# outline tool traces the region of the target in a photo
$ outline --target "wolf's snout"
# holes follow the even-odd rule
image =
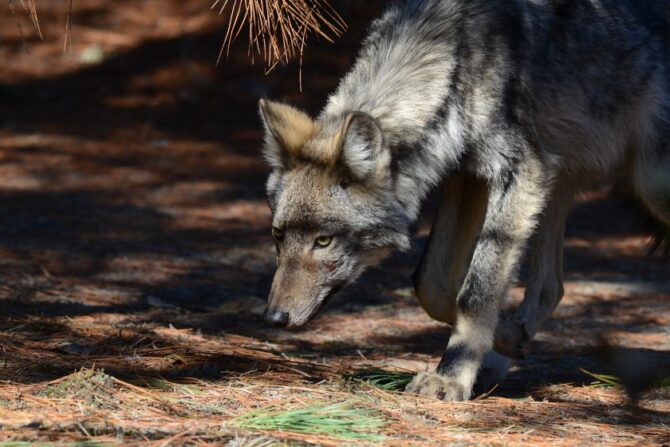
[[[264,314],[265,321],[276,326],[286,327],[289,321],[289,313],[276,310],[267,309]]]

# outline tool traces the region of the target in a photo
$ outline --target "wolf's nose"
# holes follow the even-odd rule
[[[289,316],[287,312],[277,311],[267,309],[264,315],[265,320],[269,323],[278,326],[285,326],[288,324]]]

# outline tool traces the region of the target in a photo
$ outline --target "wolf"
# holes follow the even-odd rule
[[[264,318],[274,324],[295,328],[306,323],[327,299],[396,250],[408,250],[412,226],[429,191],[439,188],[439,205],[425,251],[413,277],[417,299],[431,318],[452,325],[449,342],[435,371],[418,373],[405,390],[446,400],[469,400],[475,384],[502,381],[513,359],[522,357],[529,341],[558,304],[563,294],[562,249],[565,219],[576,191],[586,186],[585,179],[610,179],[630,192],[669,235],[670,221],[670,51],[669,2],[662,0],[417,0],[394,4],[372,23],[357,59],[316,119],[287,104],[260,99],[260,113],[265,131],[263,154],[272,169],[266,184],[278,261]],[[528,279],[522,304],[510,318],[501,318],[500,309],[524,253],[528,261]]]

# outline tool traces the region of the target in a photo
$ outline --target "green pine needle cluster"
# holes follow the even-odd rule
[[[370,369],[357,372],[349,377],[350,380],[362,382],[389,391],[403,391],[415,375],[413,373],[407,372],[388,371],[380,369]]]
[[[373,441],[383,439],[379,432],[387,423],[381,414],[368,409],[357,408],[349,402],[315,404],[307,407],[294,409],[285,409],[274,406],[263,408],[240,416],[234,419],[233,423],[241,428],[260,430],[271,430],[332,436],[336,438]]]

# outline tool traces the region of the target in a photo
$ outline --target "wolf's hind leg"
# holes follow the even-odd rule
[[[456,299],[469,265],[476,239],[481,228],[486,210],[487,194],[486,185],[484,181],[466,173],[456,173],[449,177],[442,186],[440,202],[433,224],[428,242],[420,262],[413,276],[416,294],[423,309],[435,320],[451,324],[456,320]]]
[[[523,301],[512,320],[504,320],[500,321],[495,333],[494,349],[498,352],[514,358],[524,357],[524,344],[530,340],[555,309],[563,295],[563,243],[565,222],[573,200],[575,189],[573,180],[562,177],[555,181],[546,207],[539,219],[538,227],[532,237],[529,255],[529,273]]]
[[[464,400],[470,397],[475,380],[485,354],[492,349],[495,329],[498,321],[500,300],[505,294],[516,268],[522,247],[533,229],[536,216],[544,204],[546,179],[543,164],[528,151],[507,175],[503,175],[490,185],[485,220],[475,247],[469,269],[457,298],[456,315],[454,329],[443,357],[435,373],[422,373],[416,376],[407,387],[407,391],[433,396],[447,400]]]

